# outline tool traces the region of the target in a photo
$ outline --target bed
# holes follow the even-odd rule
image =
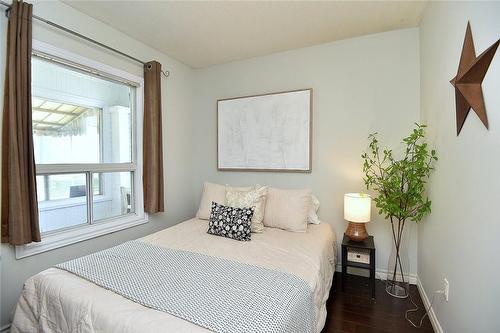
[[[11,332],[104,332],[108,333],[147,332],[210,332],[211,330],[165,312],[151,309],[67,271],[57,268],[50,268],[32,277],[26,281],[15,312]],[[276,271],[285,272],[301,279],[306,282],[310,289],[314,306],[314,332],[320,332],[325,324],[326,314],[326,304],[333,278],[335,263],[335,236],[330,225],[324,223],[317,225],[310,224],[305,233],[297,233],[266,227],[262,233],[254,233],[250,242],[241,242],[207,234],[208,221],[194,218],[140,239],[144,243],[165,248],[190,252],[266,268]]]

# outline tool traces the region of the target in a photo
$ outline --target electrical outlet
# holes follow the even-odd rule
[[[449,299],[449,282],[445,277],[444,280],[444,296],[447,302]]]

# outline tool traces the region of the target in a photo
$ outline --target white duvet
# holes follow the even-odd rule
[[[24,332],[91,332],[115,333],[181,332],[209,332],[208,330],[164,312],[150,309],[100,287],[69,272],[54,268],[50,268],[32,277],[26,281],[19,301],[17,305],[11,329],[11,333]],[[241,242],[207,234],[208,221],[192,219],[142,238],[143,241],[160,246],[216,256],[291,273],[304,279],[310,286],[314,294],[315,313],[317,333],[322,330],[326,317],[326,303],[331,285],[335,264],[335,236],[328,224],[309,225],[306,233],[295,233],[272,228],[265,228],[263,233],[253,234],[251,242]]]

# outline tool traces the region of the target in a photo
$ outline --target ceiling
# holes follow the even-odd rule
[[[312,45],[374,33],[418,26],[426,1],[81,1],[67,0],[66,4],[117,29],[134,38],[194,68],[200,68]]]

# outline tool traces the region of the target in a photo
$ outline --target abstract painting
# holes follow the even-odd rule
[[[312,100],[312,89],[299,90],[217,100],[217,137],[218,169],[236,171],[272,171],[311,172]]]

